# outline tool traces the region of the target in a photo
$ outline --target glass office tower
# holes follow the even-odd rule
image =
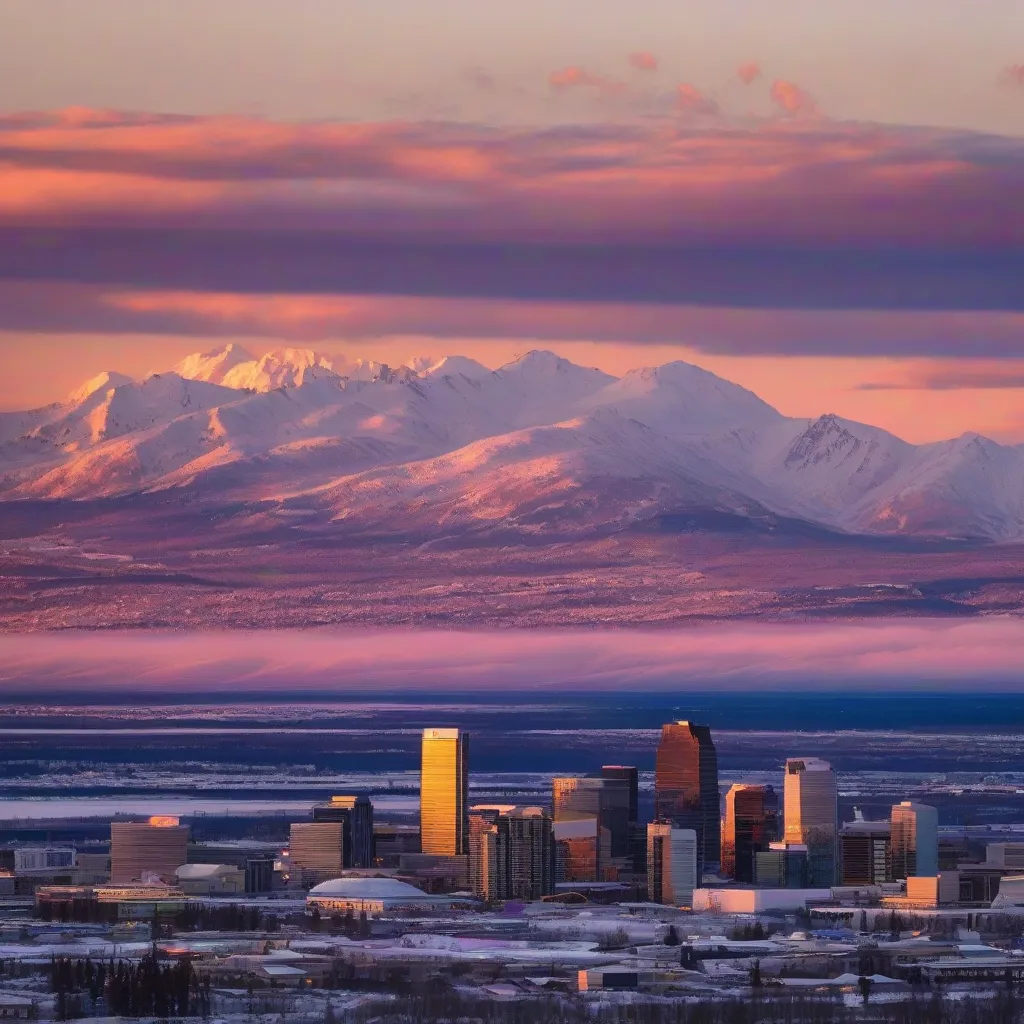
[[[938,862],[938,830],[937,811],[935,807],[910,801],[904,801],[892,807],[891,818],[891,854],[892,876],[897,880],[913,877],[934,877],[939,873]]]
[[[704,873],[718,872],[721,859],[721,822],[717,756],[709,728],[683,721],[664,725],[656,759],[655,790],[655,816],[657,820],[670,822],[677,828],[694,830],[697,837],[697,877],[699,881]]]
[[[558,777],[553,780],[552,800],[554,821],[559,823],[589,819],[597,820],[599,829],[608,833],[610,858],[625,862],[629,855],[630,802],[631,796],[629,782],[624,778],[588,777]],[[598,864],[598,876],[610,864]]]
[[[835,773],[828,762],[817,758],[791,758],[786,761],[784,783],[784,834],[786,842],[806,845],[808,850],[809,886],[814,887],[831,887],[837,883],[837,783]]]
[[[423,731],[420,803],[421,835],[421,852],[437,856],[469,855],[468,805],[468,775],[469,735],[457,729],[438,729],[428,728]]]
[[[722,874],[744,884],[754,884],[755,854],[768,850],[771,843],[778,840],[779,797],[773,787],[764,785],[734,784],[725,797],[725,816],[722,828]]]

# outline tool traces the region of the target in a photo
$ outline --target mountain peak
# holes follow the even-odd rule
[[[253,361],[252,355],[240,345],[231,342],[206,352],[195,353],[187,357],[174,367],[174,371],[183,378],[222,384],[226,375],[233,369],[242,364]]]
[[[224,374],[220,383],[232,388],[264,392],[283,387],[295,387],[301,385],[308,371],[315,368],[330,371],[335,369],[332,358],[312,350],[286,347],[271,350],[255,360],[241,361]]]
[[[79,404],[100,391],[106,391],[133,382],[132,378],[114,371],[104,371],[85,382],[68,396],[68,401],[73,404]]]

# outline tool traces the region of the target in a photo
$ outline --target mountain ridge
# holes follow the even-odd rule
[[[1024,446],[1008,446],[974,435],[915,446],[879,428],[827,414],[814,419],[787,418],[750,391],[694,365],[678,361],[614,376],[537,349],[493,371],[465,356],[423,357],[400,367],[285,348],[254,356],[235,343],[182,359],[174,370],[135,381],[113,371],[96,376],[63,401],[37,410],[0,414],[0,500],[79,499],[162,491],[291,508],[301,504],[344,529],[359,523],[394,532],[414,526],[419,534],[513,530],[536,535],[606,533],[667,516],[787,517],[839,533],[870,536],[934,537],[1000,542],[1024,538]]]

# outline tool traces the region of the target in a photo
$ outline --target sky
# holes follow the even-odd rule
[[[866,691],[951,690],[1018,691],[1024,678],[1020,655],[1024,624],[1018,618],[992,618],[964,621],[907,619],[857,624],[731,624],[643,633],[641,643],[636,630],[495,632],[389,631],[155,632],[140,630],[111,637],[103,632],[54,634],[44,644],[31,635],[0,635],[0,693],[16,694],[78,691],[93,696],[103,692],[250,693],[279,690],[332,693],[416,690],[451,693],[466,690],[500,692],[571,689],[587,692],[619,689],[627,682],[636,692],[685,692],[686,688],[820,690],[846,683]]]
[[[976,430],[1004,441],[1024,440],[1024,6],[1014,0],[830,0],[584,0],[303,0],[147,0],[0,0],[0,384],[0,409],[28,408],[56,400],[104,368],[138,375],[167,368],[188,353],[236,339],[257,353],[286,343],[398,363],[418,354],[462,352],[494,367],[535,346],[614,372],[684,358],[745,385],[791,416],[831,412],[876,424],[918,443]]]

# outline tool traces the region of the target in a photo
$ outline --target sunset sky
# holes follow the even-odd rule
[[[169,367],[190,352],[237,340],[257,354],[284,343],[398,363],[418,354],[462,352],[494,367],[535,346],[615,372],[676,358],[693,361],[753,389],[786,413],[811,416],[832,410],[922,442],[976,430],[1001,440],[1024,441],[1024,6],[1014,0],[929,0],[928,5],[887,0],[515,0],[302,0],[147,0],[1,0],[0,5],[0,385],[0,409],[28,408],[56,400],[102,368],[140,375]]]

